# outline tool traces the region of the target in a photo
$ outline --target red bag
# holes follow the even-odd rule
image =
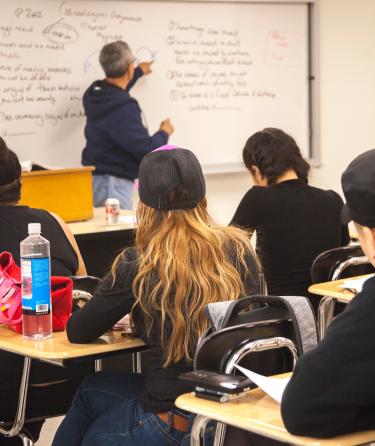
[[[12,255],[8,252],[0,253],[0,324],[5,324],[17,332],[22,334],[22,309],[21,286],[21,274],[20,267],[15,263]],[[53,327],[53,331],[63,331],[71,314],[72,308],[72,297],[73,283],[71,278],[52,276],[51,281],[52,322]]]

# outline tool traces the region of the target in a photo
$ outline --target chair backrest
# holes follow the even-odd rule
[[[83,307],[86,302],[91,298],[96,288],[100,282],[100,279],[94,276],[72,276],[73,284],[73,312],[78,310]]]
[[[317,334],[315,318],[309,301],[303,297],[252,296],[236,301],[228,302],[225,310],[223,303],[218,304],[224,311],[224,315],[216,326],[203,337],[198,345],[194,360],[194,368],[209,370],[226,373],[228,364],[232,359],[245,345],[254,341],[268,340],[274,338],[285,338],[293,342],[299,355],[315,346],[317,342]],[[241,358],[240,364],[258,373],[269,375],[280,373],[292,370],[294,360],[288,348],[276,348],[254,352]],[[217,309],[213,308],[216,304],[209,304],[208,309],[211,315],[217,316]],[[301,311],[298,315],[298,307]]]
[[[342,264],[350,259],[359,258],[363,258],[364,254],[360,245],[351,245],[348,246],[331,249],[320,254],[316,257],[312,265],[311,272],[312,283],[319,283],[333,280],[336,270],[340,269],[340,278],[351,277],[375,272],[374,267],[365,259],[359,259],[362,261],[356,262],[349,262],[347,267],[344,269],[340,268]]]

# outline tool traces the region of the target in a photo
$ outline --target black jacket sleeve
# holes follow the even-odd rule
[[[114,282],[112,273],[109,273],[103,280],[95,292],[93,296],[82,309],[72,315],[67,326],[67,335],[70,342],[75,343],[88,343],[96,339],[109,330],[124,316],[129,313],[135,301],[131,288],[132,283],[135,272],[135,263],[122,259],[118,264],[116,270],[116,277]]]
[[[375,328],[371,315],[375,314],[375,278],[367,281],[363,290],[331,324],[324,339],[313,351],[306,354],[299,360],[294,373],[284,393],[281,408],[282,417],[288,431],[293,434],[324,438],[352,432],[375,428],[375,387],[374,383],[375,369]]]

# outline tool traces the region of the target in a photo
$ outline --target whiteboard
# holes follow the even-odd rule
[[[278,127],[294,135],[305,157],[309,152],[308,10],[307,4],[294,4],[133,1],[60,1],[50,0],[28,1],[0,0],[0,134],[20,157],[51,165],[69,167],[79,165],[85,141],[83,132],[85,120],[81,99],[84,91],[93,81],[104,77],[98,61],[99,51],[104,44],[116,40],[124,40],[130,45],[138,61],[154,60],[152,75],[141,77],[130,93],[139,101],[149,132],[154,134],[163,119],[169,117],[176,128],[169,142],[195,151],[206,172],[228,172],[237,170],[241,164],[242,149],[250,134],[265,127]]]

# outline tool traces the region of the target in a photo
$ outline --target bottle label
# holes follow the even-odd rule
[[[24,314],[33,315],[42,315],[50,313],[50,266],[49,257],[43,258],[21,258],[22,284],[22,308]]]

